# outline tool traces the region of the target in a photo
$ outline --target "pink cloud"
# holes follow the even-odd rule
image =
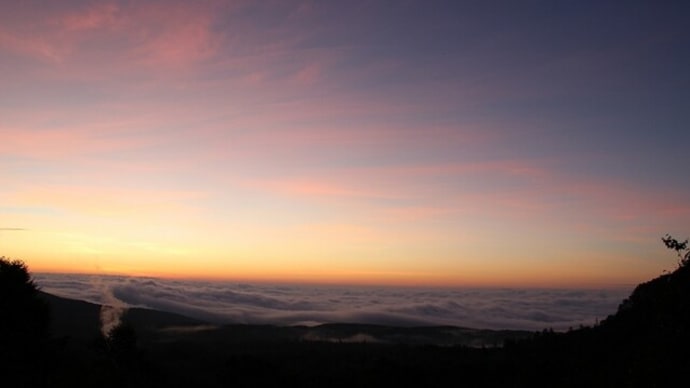
[[[285,195],[301,197],[319,197],[326,198],[331,197],[354,198],[392,198],[397,197],[392,193],[387,193],[366,188],[331,181],[299,178],[297,179],[283,179],[246,181],[244,185],[251,188],[255,188],[280,195]]]
[[[0,26],[0,49],[4,48],[6,50],[24,55],[43,61],[55,63],[61,62],[64,55],[64,50],[52,42],[48,38],[40,36],[22,36],[12,32],[4,30]]]
[[[99,63],[98,71],[129,68],[145,65],[157,70],[182,70],[211,57],[215,52],[217,41],[211,30],[211,21],[215,10],[206,4],[187,2],[137,2],[129,4],[109,3],[94,3],[84,8],[63,10],[43,15],[31,21],[31,29],[17,22],[10,23],[0,30],[0,46],[15,52],[55,63],[68,62],[79,67],[80,72],[92,72],[97,69],[80,66],[80,63]],[[93,51],[95,42],[105,49]]]
[[[427,177],[450,176],[473,175],[484,175],[488,177],[487,179],[497,179],[497,177],[513,176],[531,180],[539,180],[548,179],[554,172],[543,167],[543,161],[529,160],[488,160],[486,161],[456,162],[437,164],[404,165],[389,167],[378,168],[376,167],[352,170],[362,174],[369,174],[400,177]]]
[[[126,218],[131,217],[138,219],[151,216],[180,217],[198,214],[198,209],[190,204],[206,196],[203,192],[191,190],[154,190],[108,187],[100,187],[88,185],[74,186],[39,183],[26,183],[12,191],[4,193],[2,197],[4,202],[19,207],[39,207],[56,209],[89,216]]]
[[[481,147],[492,141],[492,135],[469,128],[449,126],[432,126],[425,128],[390,126],[368,123],[355,127],[349,126],[346,118],[350,113],[332,112],[326,107],[322,111],[319,106],[314,106],[313,123],[309,123],[307,112],[300,112],[297,106],[293,111],[294,104],[278,104],[267,108],[271,115],[251,114],[245,112],[241,117],[230,117],[221,125],[209,126],[201,131],[211,138],[222,139],[232,139],[233,144],[242,145],[232,150],[232,154],[228,154],[223,141],[214,142],[219,157],[229,157],[264,158],[266,154],[289,157],[292,162],[320,158],[324,155],[339,155],[352,157],[356,155],[384,158],[388,155],[399,154],[407,150],[415,153],[425,149],[435,153],[439,159],[447,159],[453,147]],[[400,171],[391,170],[387,167],[381,172],[399,174],[419,173],[422,169],[450,170],[462,167],[445,165],[439,166],[399,167]],[[235,133],[227,128],[253,128]],[[325,117],[332,113],[333,119],[330,124]],[[513,169],[529,167],[515,165]],[[488,166],[476,167],[488,170]],[[356,117],[354,110],[351,117]]]
[[[211,24],[213,13],[212,8],[200,6],[196,3],[185,2],[172,5],[166,3],[146,5],[134,10],[124,23],[129,32],[131,41],[136,42],[132,51],[136,58],[146,64],[160,68],[169,68],[178,69],[201,61],[209,58],[215,53],[217,44],[216,38],[211,31]]]
[[[2,131],[3,141],[0,145],[0,152],[6,155],[26,156],[39,159],[52,159],[74,154],[77,151],[81,152],[86,149],[93,150],[97,152],[106,148],[111,148],[117,147],[109,141],[99,141],[71,131],[46,131],[42,133],[33,131],[25,132],[16,129],[11,131],[6,129]]]
[[[146,145],[156,142],[155,137],[113,132],[106,130],[99,131],[95,128],[84,127],[72,129],[39,130],[16,128],[4,128],[0,129],[3,140],[0,144],[0,152],[6,155],[22,156],[40,160],[74,160],[84,156],[90,156],[134,148],[140,148]]]
[[[460,206],[440,206],[422,205],[420,206],[393,207],[380,209],[379,214],[381,214],[386,222],[417,222],[423,220],[427,220],[452,217],[460,217],[468,212]]]
[[[111,3],[97,3],[84,10],[69,13],[61,19],[61,23],[64,29],[71,31],[81,31],[105,28],[111,28],[119,24],[119,19],[123,16],[119,14],[120,8],[117,4]]]
[[[655,188],[641,188],[620,182],[600,181],[593,178],[576,179],[557,170],[543,167],[543,163],[527,161],[492,161],[479,163],[415,166],[394,166],[386,168],[369,168],[336,170],[328,172],[329,180],[336,180],[347,187],[363,187],[373,191],[381,198],[405,199],[401,204],[395,202],[371,204],[369,210],[371,216],[382,222],[418,221],[438,219],[499,220],[512,224],[537,225],[557,225],[560,229],[600,228],[602,233],[622,235],[639,227],[641,222],[663,228],[675,225],[690,216],[690,206],[685,205],[683,198]],[[443,186],[442,181],[449,182],[462,181],[462,185]],[[302,194],[296,190],[291,194]]]
[[[312,63],[305,66],[297,72],[295,79],[300,83],[309,85],[314,83],[321,78],[322,68],[320,64],[316,63]]]
[[[365,168],[330,168],[322,171],[314,170],[310,174],[292,178],[278,177],[259,180],[244,177],[243,186],[264,191],[277,196],[286,196],[311,201],[315,198],[346,203],[356,201],[366,208],[370,217],[384,223],[439,219],[451,219],[455,217],[487,217],[524,219],[553,211],[554,204],[542,201],[550,194],[538,191],[533,193],[526,189],[504,191],[501,186],[506,176],[529,182],[550,179],[550,172],[525,161],[505,161],[499,162],[417,166],[400,166]],[[439,184],[439,182],[453,182],[463,178],[473,187]],[[497,185],[494,191],[486,191],[486,185]],[[543,183],[539,183],[533,190],[543,190]],[[491,176],[477,181],[476,176]]]
[[[651,187],[642,187],[621,182],[604,182],[580,179],[580,180],[565,181],[553,186],[553,195],[582,201],[575,206],[583,205],[587,208],[594,208],[598,216],[604,216],[613,221],[624,223],[631,223],[657,220],[661,218],[681,218],[690,215],[690,206],[683,205],[686,201],[676,193],[671,193],[662,189]]]

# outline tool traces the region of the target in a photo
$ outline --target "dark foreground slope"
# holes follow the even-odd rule
[[[685,265],[672,272],[637,286],[629,298],[620,304],[618,311],[593,328],[584,328],[561,334],[547,332],[539,333],[529,340],[508,343],[505,349],[505,368],[511,372],[522,385],[574,387],[588,386],[645,387],[657,387],[676,386],[678,381],[684,381],[690,368],[690,267]]]
[[[101,334],[101,305],[73,299],[64,298],[46,293],[41,293],[42,298],[47,301],[51,307],[51,327],[54,336],[88,340],[98,338]],[[125,311],[123,317],[128,324],[143,332],[150,332],[171,327],[182,327],[203,325],[204,322],[178,314],[140,308],[133,308]]]
[[[45,295],[53,311],[53,332],[57,342],[55,362],[49,369],[52,384],[56,386],[150,386],[171,387],[272,386],[379,386],[388,384],[434,386],[442,385],[459,370],[472,370],[464,379],[478,386],[475,377],[483,379],[484,373],[474,373],[481,370],[494,375],[500,352],[495,348],[508,338],[524,338],[531,335],[527,332],[479,330],[454,327],[426,327],[406,328],[356,324],[329,324],[313,327],[284,327],[265,325],[237,325],[215,326],[174,314],[144,309],[129,309],[122,319],[133,337],[120,341],[104,340],[100,334],[99,305]],[[471,347],[477,345],[490,347],[483,350]]]
[[[248,342],[277,342],[286,341],[309,342],[395,344],[482,347],[500,347],[506,339],[526,338],[531,334],[527,331],[511,330],[487,330],[466,328],[451,326],[403,327],[350,323],[337,323],[314,326],[294,326],[248,325],[238,324],[221,326],[173,313],[141,308],[130,308],[123,311],[122,322],[134,329],[140,342],[150,344],[179,341],[234,344]],[[98,338],[101,334],[100,305],[61,297],[41,292],[41,296],[51,305],[52,315],[51,327],[54,336],[86,340]]]

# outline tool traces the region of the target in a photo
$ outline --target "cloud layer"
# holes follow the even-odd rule
[[[540,330],[546,328],[562,330],[581,325],[590,325],[612,313],[630,290],[621,288],[601,290],[569,289],[450,289],[395,288],[250,284],[156,279],[150,278],[58,274],[38,274],[35,279],[44,291],[61,296],[117,306],[142,307],[174,312],[215,323],[236,323],[290,325],[344,322],[407,326],[451,325],[475,328]]]

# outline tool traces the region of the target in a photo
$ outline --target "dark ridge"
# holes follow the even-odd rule
[[[41,297],[48,302],[51,308],[51,330],[53,335],[59,337],[69,337],[85,339],[91,339],[100,335],[100,305],[78,300],[70,299],[57,296],[44,292],[40,292]]]
[[[60,297],[44,292],[40,292],[41,297],[48,302],[51,308],[51,327],[53,335],[60,337],[69,337],[83,339],[92,339],[101,335],[101,324],[100,317],[101,305],[83,301]],[[122,321],[141,331],[153,331],[165,328],[197,326],[207,324],[205,322],[174,313],[142,308],[128,308],[123,312]]]
[[[532,332],[517,330],[497,330],[479,329],[451,326],[392,327],[394,326],[347,323],[329,323],[310,328],[307,333],[315,339],[323,338],[325,340],[344,342],[376,342],[396,344],[411,344],[449,346],[490,347],[500,347],[506,339],[514,339],[527,338]]]
[[[232,343],[258,341],[266,342],[274,341],[347,342],[395,344],[410,344],[447,346],[494,347],[501,346],[506,339],[516,339],[529,337],[530,332],[513,330],[486,330],[447,326],[411,327],[399,327],[380,325],[349,323],[329,323],[311,327],[303,326],[288,326],[231,324],[220,326],[213,326],[206,322],[174,313],[142,308],[128,308],[123,314],[122,321],[135,328],[140,334],[141,339],[145,341],[158,341],[185,338],[208,342]],[[52,308],[52,333],[59,337],[69,337],[81,339],[92,339],[101,335],[100,311],[101,306],[97,304],[60,297],[46,293],[40,293]]]
[[[584,327],[565,333],[556,333],[546,330],[527,340],[506,342],[506,355],[510,370],[523,382],[550,381],[554,386],[569,387],[592,385],[597,386],[661,387],[672,386],[690,369],[690,357],[687,352],[690,347],[690,268],[685,264],[671,273],[665,274],[637,286],[628,298],[621,303],[617,312],[593,327]]]
[[[668,336],[686,335],[690,329],[690,266],[685,265],[670,273],[662,275],[650,281],[638,285],[630,296],[621,303],[616,314],[609,317],[601,324],[602,329],[612,332],[617,331],[619,335],[635,333],[639,336],[640,332],[657,333]]]

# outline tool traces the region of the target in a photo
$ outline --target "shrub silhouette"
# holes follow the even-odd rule
[[[45,350],[49,337],[50,312],[49,305],[41,298],[38,288],[31,278],[26,265],[22,261],[6,259],[3,255],[0,259],[0,374],[15,373],[23,376],[26,384],[33,385],[37,370],[44,360]],[[2,373],[2,369],[6,369],[6,373]]]
[[[667,248],[675,251],[680,259],[679,264],[680,267],[686,266],[690,264],[690,249],[688,249],[688,238],[682,242],[680,242],[667,233],[662,239]]]
[[[48,335],[50,319],[50,312],[48,304],[40,297],[38,288],[33,281],[26,266],[22,261],[6,259],[5,257],[0,257],[0,341],[5,345],[17,342],[29,342],[46,339]]]
[[[106,347],[107,356],[111,363],[110,368],[110,376],[117,386],[146,386],[149,386],[143,383],[147,374],[147,361],[142,351],[138,346],[138,336],[134,326],[127,322],[123,321],[111,329],[104,338]]]
[[[109,331],[106,338],[106,342],[109,351],[114,358],[119,361],[127,360],[135,356],[137,351],[137,335],[135,329],[130,325],[126,323],[120,323]]]

